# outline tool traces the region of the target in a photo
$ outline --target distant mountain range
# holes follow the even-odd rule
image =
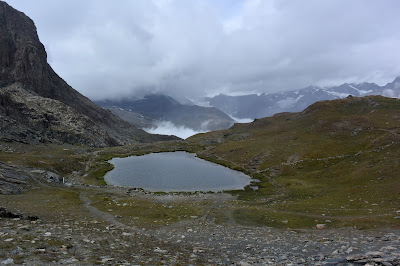
[[[171,97],[164,95],[154,95],[148,95],[141,99],[137,98],[124,99],[120,100],[108,100],[96,101],[97,104],[104,108],[108,109],[113,113],[119,116],[123,119],[136,126],[142,128],[149,128],[157,126],[157,124],[163,121],[167,121],[172,123],[178,127],[184,127],[192,129],[196,131],[210,131],[229,128],[236,122],[223,112],[214,107],[204,107],[196,105],[186,104],[180,103]]]
[[[346,83],[339,86],[327,88],[312,86],[297,90],[278,93],[264,93],[260,95],[255,94],[238,96],[230,96],[221,94],[214,97],[205,98],[204,101],[209,105],[215,107],[224,112],[232,117],[243,119],[248,118],[253,119],[267,117],[277,113],[286,112],[296,112],[301,111],[316,102],[324,100],[331,100],[344,98],[350,95],[355,96],[380,95],[388,97],[400,98],[400,77],[397,77],[394,81],[384,86],[379,86],[373,83],[350,84]]]
[[[384,86],[380,86],[373,83],[350,84],[346,83],[335,87],[326,88],[311,86],[299,90],[276,93],[264,93],[259,95],[255,94],[238,96],[230,96],[221,94],[212,98],[208,97],[201,100],[211,107],[207,107],[196,105],[189,101],[180,102],[169,96],[156,94],[148,95],[143,98],[132,98],[117,100],[104,100],[94,102],[102,107],[108,109],[126,121],[140,128],[148,129],[151,128],[157,128],[161,122],[167,122],[172,124],[177,127],[184,127],[199,132],[204,132],[230,128],[236,121],[231,118],[238,119],[236,120],[261,118],[271,116],[277,113],[286,112],[297,112],[305,109],[316,102],[324,100],[332,100],[344,98],[350,95],[355,96],[380,95],[397,98],[400,97],[400,77],[397,77],[394,81]]]

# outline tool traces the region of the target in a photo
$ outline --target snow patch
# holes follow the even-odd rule
[[[360,95],[362,95],[372,92],[372,90],[367,91],[365,90],[361,90],[357,88],[350,84],[349,83],[349,87],[350,87],[359,92]]]
[[[348,93],[342,93],[331,91],[326,90],[327,93],[340,98],[345,98],[351,94]]]
[[[277,104],[278,104],[280,108],[286,108],[292,106],[298,102],[304,95],[301,95],[296,98],[287,98],[283,100],[277,102]]]

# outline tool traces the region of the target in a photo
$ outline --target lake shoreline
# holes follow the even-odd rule
[[[214,193],[228,191],[242,190],[253,183],[254,179],[246,175],[242,172],[236,171],[226,166],[214,163],[198,157],[195,153],[189,153],[185,151],[176,151],[174,152],[152,153],[139,156],[117,157],[107,161],[114,166],[112,170],[107,172],[104,176],[105,182],[109,185],[136,188],[152,192],[170,193],[177,192],[192,192]],[[163,181],[166,187],[161,187],[159,183]],[[155,184],[150,183],[151,178],[155,179]]]

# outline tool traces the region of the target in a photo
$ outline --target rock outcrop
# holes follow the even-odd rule
[[[0,162],[0,195],[3,194],[16,194],[21,192],[24,191],[27,186],[29,178],[29,175],[24,171],[13,166]],[[0,213],[0,217],[1,219],[1,215]],[[1,214],[1,209],[0,212]]]
[[[81,114],[73,108],[59,101],[52,99],[39,96],[35,93],[26,90],[18,83],[5,87],[0,90],[0,126],[2,130],[0,139],[7,142],[14,141],[28,143],[38,143],[42,142],[61,143],[81,143],[86,145],[105,146],[118,143],[102,130],[88,117]]]
[[[0,137],[6,140],[13,141],[29,142],[33,140],[44,141],[54,141],[72,143],[82,143],[93,146],[109,146],[174,139],[174,137],[151,135],[129,124],[110,112],[99,107],[71,87],[61,78],[56,74],[47,62],[47,56],[44,46],[39,40],[34,22],[23,13],[16,10],[0,0],[0,106],[1,128]]]

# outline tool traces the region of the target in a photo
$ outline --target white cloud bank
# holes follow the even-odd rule
[[[209,132],[211,130],[206,130],[207,126],[207,122],[202,125],[203,130],[194,130],[194,129],[183,126],[178,126],[173,123],[170,121],[158,121],[160,122],[156,122],[154,126],[147,128],[142,128],[147,132],[152,134],[173,135],[174,135],[184,139],[188,138],[196,134],[201,133]],[[249,123],[254,121],[254,119],[246,118],[243,119],[232,117],[237,123]]]
[[[254,119],[248,118],[239,118],[231,116],[230,117],[238,123],[250,123],[254,121]]]
[[[356,82],[368,81],[380,84],[391,81],[400,73],[400,32],[398,28],[400,24],[400,0],[306,0],[298,1],[276,0],[148,0],[126,1],[92,0],[5,0],[11,5],[24,12],[35,21],[40,38],[46,47],[51,64],[58,74],[80,92],[93,99],[108,97],[114,98],[153,92],[190,97],[227,93],[266,92],[301,88],[311,84],[324,86],[340,84],[344,82]]]
[[[152,134],[173,135],[177,136],[183,139],[185,139],[196,134],[201,133],[208,132],[206,131],[196,131],[190,128],[189,128],[182,126],[177,126],[171,122],[169,121],[163,121],[156,123],[153,127],[149,128],[142,128],[147,132]]]

